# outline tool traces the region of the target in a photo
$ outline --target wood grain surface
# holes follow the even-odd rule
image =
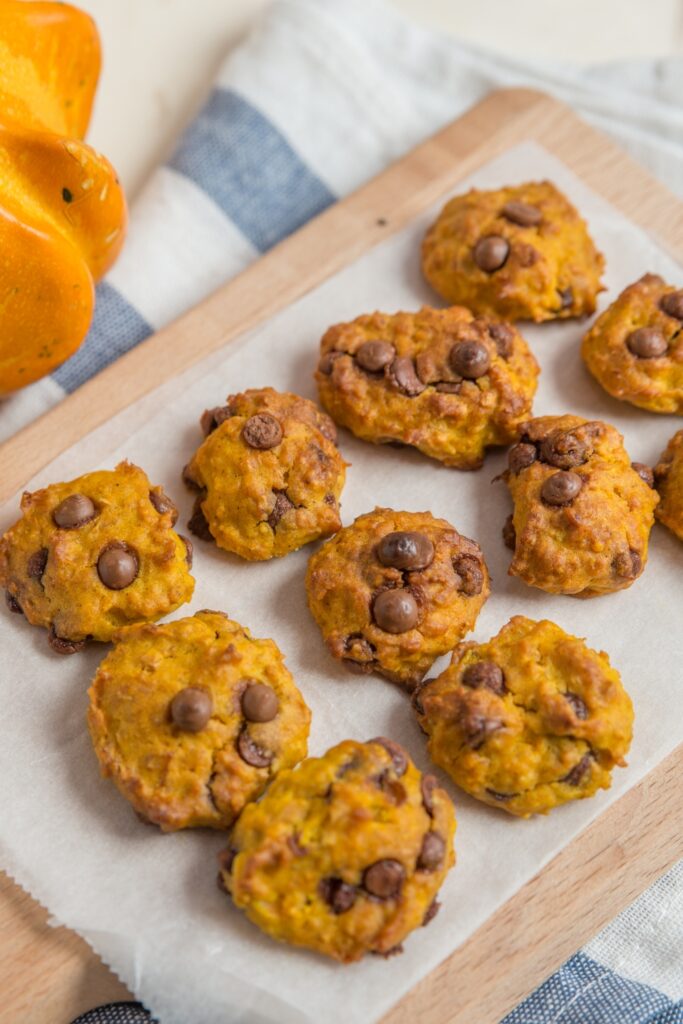
[[[582,123],[567,107],[541,93],[517,89],[495,93],[351,196],[337,204],[283,242],[193,310],[128,353],[61,403],[0,447],[0,503],[10,497],[51,460],[128,405],[300,297],[419,214],[474,169],[519,142],[533,139],[558,157],[588,185],[652,235],[657,242],[683,263],[683,204],[603,136]],[[683,855],[683,790],[679,783],[683,754],[681,746],[587,828],[383,1019],[385,1024],[496,1024],[514,1005]],[[45,911],[8,878],[0,875],[0,1024],[65,1024],[83,1010],[110,1000],[132,997],[80,938],[64,928],[51,928]]]

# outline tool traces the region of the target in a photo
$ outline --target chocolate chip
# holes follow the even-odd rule
[[[461,341],[454,344],[450,350],[449,361],[453,371],[466,379],[477,379],[488,372],[491,362],[489,352],[483,343],[475,341]]]
[[[182,474],[182,478],[187,488],[193,491],[198,491],[200,492],[204,490],[203,486],[191,475],[189,464],[187,464],[183,467]]]
[[[229,406],[223,406],[221,407],[215,407],[204,411],[200,419],[200,426],[204,435],[207,436],[232,415]]]
[[[479,595],[482,591],[484,583],[484,573],[480,562],[475,556],[469,555],[459,555],[453,561],[453,568],[456,574],[460,579],[458,587],[459,592],[471,597]]]
[[[171,513],[171,525],[175,524],[178,518],[178,512],[176,507],[172,500],[167,496],[162,489],[150,491],[149,496],[150,501],[157,512],[161,515]]]
[[[650,488],[654,488],[655,485],[654,474],[653,470],[645,464],[637,462],[632,462],[631,465],[632,468]]]
[[[571,307],[574,301],[574,295],[573,290],[570,286],[563,289],[558,289],[558,295],[560,302],[560,310]]]
[[[292,853],[296,857],[301,857],[305,856],[307,852],[307,848],[302,845],[300,841],[300,834],[295,832],[287,837],[287,844]]]
[[[642,359],[659,358],[666,353],[668,346],[666,339],[659,328],[651,327],[644,327],[631,332],[626,339],[626,344],[631,353]]]
[[[363,875],[363,885],[367,892],[379,899],[384,900],[397,898],[400,894],[405,878],[405,870],[399,861],[391,859],[384,859],[376,862],[366,869]]]
[[[258,768],[264,768],[269,766],[273,759],[274,755],[260,747],[256,743],[250,735],[246,726],[239,735],[237,742],[237,749],[239,754],[243,761],[252,766]]]
[[[427,774],[422,776],[421,781],[421,794],[424,807],[429,816],[433,818],[435,810],[433,796],[434,792],[439,786],[438,779],[432,774]]]
[[[592,758],[590,754],[585,754],[569,772],[558,781],[574,786],[580,785],[584,778],[590,770]]]
[[[499,802],[503,802],[507,801],[511,799],[518,794],[514,793],[505,793],[497,791],[487,787],[484,791],[495,800]]]
[[[183,535],[179,535],[180,539],[184,544],[186,549],[186,562],[189,569],[191,569],[193,564],[193,545],[189,538]]]
[[[476,689],[485,688],[502,697],[506,690],[503,670],[494,661],[481,661],[469,665],[465,670],[462,676],[462,683],[469,688]]]
[[[390,384],[410,397],[415,397],[425,391],[425,386],[416,373],[415,365],[412,359],[408,357],[396,357],[385,372]]]
[[[435,384],[435,390],[440,393],[449,394],[458,394],[462,388],[462,382],[439,382]]]
[[[285,491],[278,490],[273,492],[275,495],[275,500],[273,508],[268,517],[267,521],[271,529],[275,530],[280,521],[286,513],[295,507],[288,497]]]
[[[27,576],[32,579],[40,580],[44,574],[46,567],[49,553],[47,548],[44,547],[33,553],[28,560],[27,565]]]
[[[5,591],[5,597],[7,606],[10,611],[15,614],[23,614],[23,610],[19,602],[14,595],[12,595],[9,591]]]
[[[370,674],[374,669],[374,662],[375,648],[361,633],[347,635],[344,641],[344,647],[343,664],[348,670],[356,674]]]
[[[591,453],[587,444],[573,433],[557,431],[551,434],[542,442],[539,453],[541,461],[560,469],[567,470],[583,464],[587,461]]]
[[[345,883],[341,878],[329,877],[321,880],[319,884],[319,892],[322,899],[330,908],[335,915],[339,915],[348,911],[355,903],[357,892],[355,886]]]
[[[177,692],[170,704],[170,717],[173,724],[183,731],[195,733],[202,731],[210,720],[213,709],[213,702],[210,692],[196,687],[187,687]]]
[[[381,745],[390,754],[395,772],[400,777],[406,772],[408,765],[408,758],[406,753],[400,745],[388,738],[380,736],[372,739],[366,742]]]
[[[384,535],[377,547],[377,554],[380,561],[383,565],[403,570],[423,570],[431,564],[434,558],[434,544],[424,533],[404,531],[397,531]]]
[[[617,576],[628,579],[637,577],[640,573],[642,569],[642,559],[637,551],[631,549],[628,551],[621,552],[613,559],[613,569]]]
[[[495,344],[499,355],[503,358],[508,359],[513,352],[514,344],[514,330],[507,323],[501,323],[495,322],[488,325],[488,332]]]
[[[269,450],[280,444],[283,437],[283,432],[281,424],[275,417],[268,413],[260,413],[252,416],[247,420],[243,428],[242,436],[247,445],[257,450]]]
[[[356,361],[363,369],[369,372],[380,372],[394,360],[396,355],[396,351],[394,346],[388,342],[381,340],[372,340],[363,343],[358,349],[355,354]]]
[[[324,375],[329,376],[332,374],[334,364],[337,359],[341,357],[344,353],[334,350],[332,350],[322,354],[318,364],[318,371]]]
[[[391,771],[388,769],[379,774],[374,780],[378,787],[387,798],[397,806],[402,805],[407,800],[407,794],[403,785],[395,778],[391,776]]]
[[[476,244],[473,251],[474,262],[481,270],[487,273],[493,273],[504,265],[508,257],[510,250],[509,244],[502,236],[491,235],[480,239]]]
[[[426,912],[422,922],[422,926],[425,927],[437,916],[441,906],[440,902],[436,898],[433,899]]]
[[[516,533],[513,520],[513,516],[511,513],[506,519],[502,529],[502,535],[505,546],[514,551],[516,547]]]
[[[527,468],[535,462],[537,458],[537,452],[536,448],[533,444],[525,443],[518,443],[511,448],[508,454],[508,464],[510,472],[516,475],[524,469]]]
[[[408,589],[392,589],[380,592],[373,602],[372,611],[374,620],[378,627],[384,631],[393,634],[403,633],[415,627],[419,614],[417,603]]]
[[[430,872],[435,871],[443,865],[446,849],[446,844],[442,836],[435,832],[431,831],[425,835],[417,862],[417,869]]]
[[[48,641],[49,645],[55,653],[66,656],[80,652],[85,647],[85,640],[76,641],[67,639],[57,636],[52,625],[48,634]]]
[[[133,549],[123,542],[115,541],[109,544],[101,551],[97,563],[97,570],[100,580],[108,589],[117,591],[124,589],[133,583],[139,573],[139,563],[137,555]]]
[[[678,290],[673,292],[668,293],[662,297],[659,304],[660,308],[664,313],[673,318],[683,321],[683,290]]]
[[[96,511],[94,503],[88,496],[81,494],[73,494],[62,501],[53,511],[53,519],[56,525],[63,529],[75,529],[84,525],[95,517]]]
[[[586,720],[589,716],[588,708],[582,698],[577,694],[568,691],[563,695],[572,708],[576,717],[581,720]]]
[[[536,226],[542,221],[542,214],[539,208],[530,204],[520,201],[513,200],[505,204],[501,212],[503,217],[509,221],[522,227]]]
[[[210,529],[202,508],[202,499],[198,498],[195,503],[192,515],[187,524],[189,530],[201,540],[212,541],[213,539]]]
[[[545,479],[541,489],[541,497],[546,504],[553,506],[565,506],[570,504],[579,494],[583,485],[582,477],[570,471],[560,471]]]
[[[274,690],[265,684],[255,682],[248,685],[241,696],[241,706],[245,719],[252,722],[269,722],[277,716],[279,709],[279,700]]]
[[[504,727],[501,718],[487,716],[478,712],[471,712],[460,719],[460,726],[466,743],[473,749],[477,749],[492,735]]]

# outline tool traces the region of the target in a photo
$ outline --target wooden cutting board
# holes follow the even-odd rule
[[[189,313],[138,346],[0,448],[0,504],[9,498],[55,457],[126,406],[296,300],[425,210],[475,169],[520,141],[537,141],[683,263],[683,204],[606,138],[580,121],[566,106],[536,91],[518,89],[497,91],[348,198],[339,202],[279,245]],[[387,1024],[497,1024],[506,1013],[660,875],[683,856],[682,745],[586,829],[382,1019]],[[8,878],[0,873],[0,1024],[66,1024],[85,1010],[105,1002],[133,998],[77,934],[48,924],[48,913]]]

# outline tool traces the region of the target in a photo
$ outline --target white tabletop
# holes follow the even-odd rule
[[[131,197],[154,165],[168,153],[180,131],[205,98],[217,65],[268,5],[268,0],[73,0],[95,17],[103,40],[104,67],[89,139],[114,162]],[[395,6],[416,21],[481,45],[524,56],[592,62],[632,56],[649,56],[683,52],[683,5],[680,0],[572,0],[572,4],[549,0],[392,0]]]

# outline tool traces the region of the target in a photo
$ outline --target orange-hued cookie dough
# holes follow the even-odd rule
[[[416,447],[425,454],[458,469],[474,469],[481,465],[488,446],[509,444],[518,437],[520,424],[529,416],[539,368],[524,339],[513,326],[487,317],[475,317],[469,310],[458,306],[443,311],[425,307],[416,313],[401,312],[393,315],[378,312],[330,327],[321,341],[321,358],[315,375],[322,403],[336,423],[351,430],[356,436],[373,443],[398,442]]]
[[[601,788],[610,788],[612,767],[624,764],[632,736],[633,706],[606,654],[590,649],[583,640],[570,635],[548,620],[537,622],[517,615],[488,644],[462,643],[455,649],[450,666],[436,679],[427,681],[416,693],[413,701],[420,725],[429,737],[428,750],[434,762],[446,771],[461,788],[479,800],[519,817],[546,812],[567,802],[592,796]]]
[[[306,755],[310,713],[273,641],[254,638],[247,629],[218,612],[203,611],[168,624],[126,627],[115,638],[114,650],[102,661],[89,692],[88,726],[101,769],[142,817],[168,831],[200,826],[227,829],[249,801],[256,800],[279,770],[293,766]]]
[[[655,511],[656,518],[670,529],[679,539],[683,540],[683,430],[679,430],[670,440],[654,471],[655,484],[661,500]]]
[[[437,292],[450,303],[461,304],[477,312],[512,320],[528,319],[538,321],[587,315],[595,310],[596,296],[602,289],[600,280],[604,267],[604,258],[591,239],[585,222],[564,195],[551,182],[543,181],[489,191],[472,190],[450,200],[425,236],[422,248],[422,264],[424,275]]]
[[[201,421],[206,438],[182,473],[186,484],[199,493],[189,528],[202,539],[215,540],[218,546],[249,560],[264,560],[284,555],[314,540],[333,534],[340,527],[339,500],[345,479],[345,463],[336,446],[336,432],[332,420],[307,399],[270,388],[254,389],[229,397],[226,406],[205,411]]]
[[[22,518],[0,540],[0,586],[7,589],[10,608],[23,612],[30,623],[48,628],[50,645],[59,653],[68,654],[78,650],[86,640],[108,641],[125,624],[158,619],[191,599],[195,582],[189,572],[192,549],[190,543],[173,530],[178,511],[159,486],[153,486],[142,469],[123,461],[112,471],[96,471],[65,483],[57,483],[32,493],[25,492],[21,501]]]
[[[614,397],[653,412],[683,415],[683,289],[676,290],[657,275],[647,274],[624,290],[597,320],[582,341],[582,356],[590,372],[607,392]]]
[[[514,512],[504,528],[504,538],[515,553],[508,572],[547,592],[588,597],[609,593],[630,586],[643,570],[647,559],[648,542],[658,496],[638,470],[633,467],[623,446],[623,438],[613,426],[598,420],[588,421],[572,415],[538,417],[524,426],[521,441],[510,450],[508,471],[504,474],[514,502]]]
[[[401,951],[401,942],[415,929],[429,922],[437,911],[436,894],[454,861],[453,844],[455,817],[452,803],[433,775],[422,775],[398,744],[380,737],[363,744],[349,739],[332,748],[322,757],[305,760],[296,770],[282,772],[259,803],[248,806],[238,820],[221,861],[220,881],[251,921],[276,940],[313,949],[346,964],[370,953],[390,956]]]
[[[489,574],[478,544],[459,534],[449,523],[428,513],[400,512],[379,508],[356,519],[316,552],[309,561],[306,583],[309,606],[331,654],[356,673],[376,672],[409,688],[419,682],[437,657],[449,651],[474,625],[480,610],[489,594]]]

